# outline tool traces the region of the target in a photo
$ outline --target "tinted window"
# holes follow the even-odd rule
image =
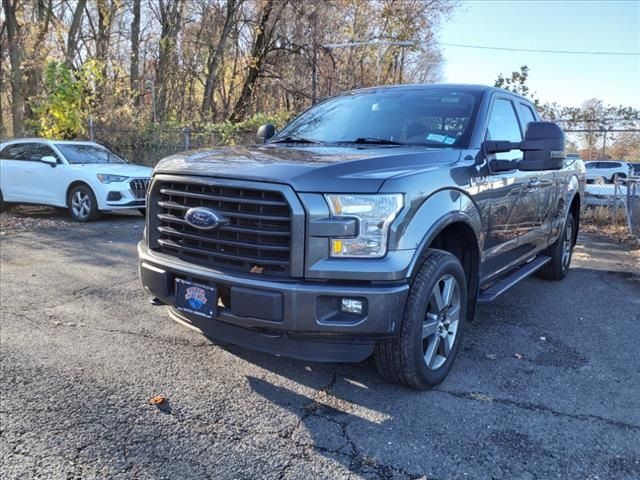
[[[40,161],[43,157],[47,156],[51,156],[59,160],[56,154],[48,145],[40,144],[32,144],[30,156],[30,159],[34,161]]]
[[[325,143],[336,143],[370,139],[380,139],[410,145],[421,145],[433,147],[464,147],[468,144],[481,92],[436,87],[417,90],[411,89],[386,90],[357,93],[334,98],[320,104],[303,113],[273,139],[273,141],[283,140],[287,138],[304,138]]]
[[[536,121],[536,118],[532,110],[528,105],[521,103],[520,106],[520,113],[526,132],[526,126],[528,123]]]
[[[520,142],[522,137],[517,117],[511,101],[504,99],[497,99],[494,103],[489,120],[488,133],[489,139],[503,141]]]
[[[126,163],[124,160],[114,153],[103,147],[95,145],[77,144],[56,144],[56,146],[62,153],[68,162],[72,164],[106,163]]]
[[[29,149],[30,145],[28,144],[13,144],[4,148],[2,152],[0,153],[0,157],[4,159],[21,160],[28,160]]]

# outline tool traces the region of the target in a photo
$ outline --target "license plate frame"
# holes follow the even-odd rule
[[[193,315],[211,319],[217,315],[217,304],[218,296],[216,287],[178,278],[175,278],[175,306],[177,310]]]

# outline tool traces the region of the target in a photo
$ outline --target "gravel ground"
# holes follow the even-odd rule
[[[211,342],[170,320],[163,309],[146,303],[137,279],[135,247],[143,225],[140,216],[111,216],[90,225],[65,225],[65,214],[53,213],[44,227],[4,228],[0,238],[1,364],[0,393],[0,476],[4,478],[238,478],[529,479],[640,479],[640,284],[637,261],[621,246],[591,235],[582,236],[568,279],[554,284],[531,278],[501,297],[495,304],[480,308],[448,379],[434,391],[419,393],[383,383],[369,362],[354,365],[320,364],[288,360]],[[156,394],[167,399],[156,406],[149,402]]]

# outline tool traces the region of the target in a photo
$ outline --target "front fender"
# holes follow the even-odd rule
[[[472,230],[478,243],[478,252],[482,251],[484,236],[480,213],[471,198],[461,191],[453,189],[439,190],[427,198],[420,206],[416,212],[396,234],[399,233],[398,240],[399,249],[413,249],[415,252],[408,270],[412,274],[420,262],[424,252],[437,236],[447,227],[455,223],[464,223]]]

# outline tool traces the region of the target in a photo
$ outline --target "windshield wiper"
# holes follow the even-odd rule
[[[268,143],[288,143],[309,144],[317,144],[322,143],[316,140],[302,137],[289,137],[291,136],[280,139],[274,140]]]
[[[360,137],[353,140],[341,141],[338,143],[361,144],[384,145],[405,145],[405,144],[391,140],[384,139],[380,138],[370,137]]]

